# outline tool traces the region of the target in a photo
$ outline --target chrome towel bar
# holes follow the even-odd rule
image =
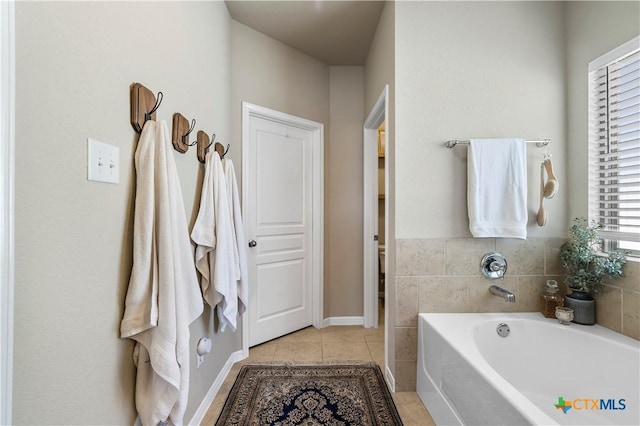
[[[468,145],[470,142],[467,140],[450,140],[445,143],[446,148],[452,148],[459,144],[462,145]],[[529,143],[535,143],[538,148],[541,148],[546,146],[550,144],[551,143],[551,139],[544,139],[542,140],[527,140],[524,142]]]

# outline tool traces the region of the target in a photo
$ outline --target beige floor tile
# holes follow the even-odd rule
[[[369,350],[372,359],[375,361],[384,365],[384,342],[376,342],[378,341],[371,342],[367,341],[367,346]]]
[[[360,342],[323,342],[323,361],[371,361],[373,360],[370,354],[369,349],[366,343],[364,341]]]
[[[271,361],[273,360],[278,343],[274,341],[255,346],[249,349],[249,361]]]
[[[322,343],[331,342],[352,342],[356,341],[365,342],[364,337],[366,333],[366,329],[361,326],[332,326],[322,329]]]
[[[418,403],[396,404],[396,405],[404,426],[422,426],[435,425],[430,415],[422,403]]]
[[[274,356],[274,361],[293,362],[321,362],[323,357],[322,352],[322,343],[318,342],[292,342],[286,343],[278,343]]]
[[[364,338],[366,342],[384,342],[384,324],[383,326],[376,328],[367,329],[363,332]]]
[[[203,425],[213,425],[217,420],[221,412],[225,402],[226,398],[226,393],[222,399],[217,397],[211,405],[204,417],[201,423]]]
[[[308,327],[306,328],[289,334],[277,339],[277,343],[302,342],[322,342],[322,331],[313,327]]]
[[[421,400],[416,392],[393,392],[393,398],[396,404],[404,404],[421,403]]]

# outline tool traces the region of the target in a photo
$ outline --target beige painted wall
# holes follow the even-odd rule
[[[466,149],[462,145],[451,150],[444,147],[445,140],[454,139],[466,140],[476,137],[522,137],[528,139],[552,138],[551,152],[560,184],[560,193],[544,204],[548,214],[547,226],[539,228],[534,219],[538,208],[541,151],[534,146],[528,146],[528,196],[529,218],[528,235],[533,237],[563,235],[566,227],[566,204],[568,189],[566,183],[564,83],[563,4],[554,2],[399,2],[396,7],[396,221],[398,238],[469,237],[466,197]]]
[[[325,124],[325,156],[327,155],[326,142],[329,132],[329,66],[309,56],[287,46],[232,19],[231,26],[232,72],[231,89],[232,105],[233,147],[232,151],[237,173],[241,174],[241,105],[243,101]]]
[[[134,186],[133,156],[137,138],[129,122],[129,85],[140,81],[153,90],[165,92],[157,118],[167,120],[177,111],[197,120],[197,128],[216,133],[221,140],[231,140],[230,89],[230,17],[222,2],[103,2],[16,2],[16,216],[15,315],[13,422],[19,424],[132,424],[135,418],[134,397],[135,370],[132,359],[133,342],[118,338],[131,265]],[[209,310],[191,326],[192,365],[195,365],[195,343],[203,334],[214,339],[213,351],[199,370],[192,369],[190,397],[185,420],[189,421],[231,352],[240,348],[240,336],[229,332],[217,336],[211,327]],[[120,185],[89,182],[86,178],[86,141],[87,136],[120,147]],[[187,216],[193,222],[203,173],[193,149],[185,154],[173,153],[180,176]]]
[[[327,317],[350,316],[363,316],[363,244],[362,240],[363,218],[363,152],[362,148],[364,115],[364,69],[360,66],[330,66],[330,122],[331,126],[325,154],[325,162],[329,165],[326,177],[326,193],[331,205],[325,219],[328,224],[325,243],[327,250],[326,261],[325,292],[328,296]]]

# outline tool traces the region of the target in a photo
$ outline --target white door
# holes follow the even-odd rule
[[[250,289],[248,314],[249,346],[253,346],[314,324],[314,271],[320,265],[314,265],[314,143],[314,130],[289,123],[249,114],[248,133],[243,150],[243,187],[245,191],[244,217],[248,247],[248,262]]]

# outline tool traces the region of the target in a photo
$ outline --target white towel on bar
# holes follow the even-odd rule
[[[469,225],[472,235],[477,238],[486,237],[494,237],[526,239],[528,215],[527,208],[527,184],[526,143],[524,139],[511,138],[509,139],[471,139],[468,152],[468,205]]]
[[[133,265],[125,302],[125,310],[121,325],[121,337],[136,340],[133,357],[137,368],[135,395],[136,409],[143,425],[157,425],[160,421],[181,426],[188,399],[189,381],[189,325],[204,311],[193,260],[181,190],[166,122],[146,121],[135,153],[136,191],[133,236]]]
[[[199,211],[191,235],[192,239],[196,244],[195,258],[197,268],[201,275],[201,288],[204,299],[212,308],[216,307],[221,331],[225,331],[227,324],[235,331],[237,322],[238,309],[237,280],[236,250],[226,180],[219,154],[213,150],[205,155],[205,174],[203,182]]]

